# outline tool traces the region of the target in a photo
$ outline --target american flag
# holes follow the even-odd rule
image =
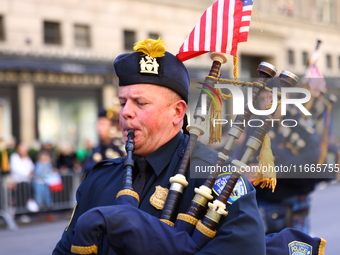
[[[320,92],[326,93],[327,91],[327,85],[323,75],[322,74],[318,67],[316,63],[319,58],[319,49],[322,41],[321,40],[317,40],[316,48],[315,49],[312,55],[309,60],[308,66],[304,77],[308,79],[308,85],[311,90],[311,91],[315,97],[319,96]]]
[[[314,96],[319,96],[320,92],[326,93],[327,91],[327,85],[323,75],[317,66],[315,62],[308,67],[306,72],[305,77],[308,78],[308,84]]]
[[[221,52],[236,56],[238,43],[247,41],[251,17],[253,2],[252,0],[218,0],[204,12],[201,18],[180,48],[177,56],[180,60],[184,61],[208,52]]]

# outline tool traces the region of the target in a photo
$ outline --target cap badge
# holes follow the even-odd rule
[[[147,73],[158,74],[158,70],[159,64],[157,63],[157,59],[147,55],[144,57],[142,57],[139,63],[140,63],[140,72],[143,73]]]

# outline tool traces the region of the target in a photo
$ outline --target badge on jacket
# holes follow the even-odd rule
[[[158,186],[155,187],[156,189],[153,195],[151,196],[149,202],[150,200],[151,205],[152,205],[157,209],[162,210],[165,204],[166,199],[169,191],[167,188],[164,188],[158,185]]]
[[[289,255],[301,254],[302,255],[311,255],[312,253],[312,246],[308,244],[298,241],[294,241],[288,244],[289,250]]]

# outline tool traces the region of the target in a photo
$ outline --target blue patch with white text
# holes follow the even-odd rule
[[[302,242],[296,241],[294,241],[288,244],[289,250],[289,255],[312,255],[312,246],[308,244]]]
[[[237,182],[235,186],[233,191],[228,200],[228,203],[231,204],[237,200],[239,198],[244,195],[248,193],[246,185],[242,177],[240,177]],[[219,176],[214,183],[212,191],[217,195],[218,195],[221,193],[225,186],[232,173],[225,173],[220,175]]]

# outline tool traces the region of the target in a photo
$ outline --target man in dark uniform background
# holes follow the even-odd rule
[[[110,109],[106,110],[101,107],[98,111],[98,116],[96,126],[97,131],[98,135],[98,142],[97,146],[93,148],[92,152],[84,159],[83,166],[83,173],[86,174],[92,169],[94,165],[103,160],[116,158],[125,155],[124,143],[121,134],[117,128],[119,122],[117,113]]]

